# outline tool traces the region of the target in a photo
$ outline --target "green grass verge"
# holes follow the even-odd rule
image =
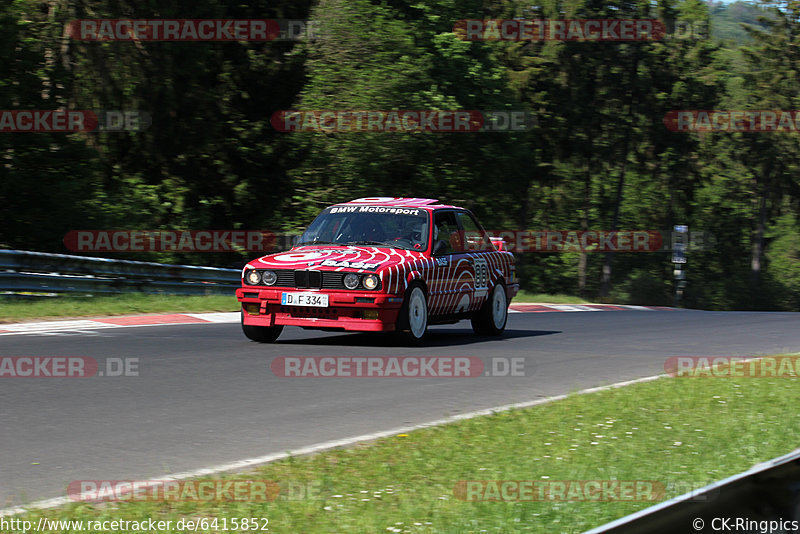
[[[590,302],[577,296],[573,296],[560,294],[553,295],[549,294],[538,294],[525,291],[520,291],[516,297],[512,300],[512,304],[527,303],[539,303],[562,304],[585,304]]]
[[[239,311],[239,305],[234,296],[183,296],[131,293],[112,296],[78,297],[0,298],[0,323],[67,317],[79,317],[113,315],[122,315],[165,312],[169,313],[190,312]],[[588,302],[578,297],[562,295],[533,294],[522,291],[513,299],[512,303],[539,302],[562,304],[580,304]]]
[[[172,520],[173,528],[162,532],[179,532],[174,526],[179,519],[215,518],[219,521],[245,517],[268,518],[270,531],[283,533],[378,532],[581,532],[649,506],[654,502],[466,502],[454,497],[454,487],[460,480],[653,480],[662,482],[669,498],[742,471],[756,463],[787,453],[800,444],[800,421],[796,409],[800,396],[797,379],[752,379],[666,378],[613,390],[575,396],[545,405],[495,414],[380,440],[376,442],[273,463],[246,474],[229,477],[243,480],[263,479],[300,484],[318,484],[319,498],[269,502],[177,502],[75,503],[59,509],[32,512],[18,518],[36,522],[39,518],[81,520]],[[263,429],[265,439],[278,429]]]
[[[9,322],[60,317],[77,317],[111,315],[121,315],[166,312],[186,312],[239,311],[239,305],[234,295],[226,296],[184,296],[130,293],[111,296],[79,297],[57,297],[21,298],[5,297],[0,300],[0,322]]]

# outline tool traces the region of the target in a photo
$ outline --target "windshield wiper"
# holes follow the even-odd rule
[[[397,244],[393,243],[386,242],[365,240],[359,241],[352,241],[345,244],[350,245],[369,245],[386,246],[392,248],[404,248]]]
[[[295,246],[314,245],[320,244],[321,245],[341,245],[341,243],[339,243],[328,241],[314,240],[312,241],[306,241],[297,243]]]

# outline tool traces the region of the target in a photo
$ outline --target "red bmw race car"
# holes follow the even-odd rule
[[[242,273],[242,287],[235,292],[242,305],[242,325],[244,333],[249,339],[260,342],[275,342],[285,325],[326,330],[371,331],[397,331],[412,343],[422,340],[430,324],[448,324],[470,318],[475,333],[482,335],[500,335],[505,329],[509,303],[518,291],[513,254],[499,250],[468,209],[438,204],[435,199],[378,197],[358,199],[326,208],[312,223],[290,251],[262,257],[247,264]]]

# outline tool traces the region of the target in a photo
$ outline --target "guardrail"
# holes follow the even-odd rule
[[[190,295],[231,294],[240,286],[241,270],[154,263],[13,250],[0,250],[0,291],[8,293],[64,293],[109,294],[130,292],[163,293]]]
[[[689,532],[715,532],[719,531],[772,533],[800,531],[800,448],[788,454],[756,465],[744,472],[590,530],[585,534],[640,534],[669,534]]]

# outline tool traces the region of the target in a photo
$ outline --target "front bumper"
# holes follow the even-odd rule
[[[273,326],[286,325],[325,329],[339,329],[351,331],[394,331],[402,302],[402,296],[382,293],[360,291],[314,290],[299,290],[291,288],[266,289],[254,287],[243,287],[236,290],[237,299],[242,303],[243,317],[243,324],[255,326]],[[319,292],[329,295],[329,306],[325,308],[292,306],[281,306],[281,296],[282,292]]]

